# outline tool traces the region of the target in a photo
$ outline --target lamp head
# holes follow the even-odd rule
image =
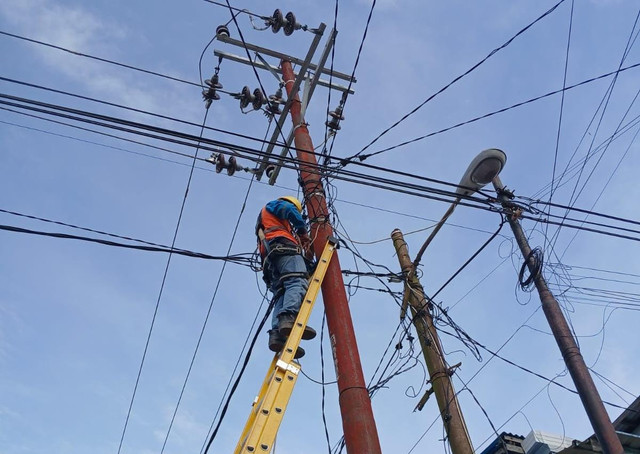
[[[471,195],[489,183],[500,173],[506,162],[506,154],[501,150],[493,148],[480,152],[472,161],[461,179],[456,192],[460,196],[467,196]]]

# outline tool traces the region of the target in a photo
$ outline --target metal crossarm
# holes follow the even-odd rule
[[[300,364],[294,360],[294,355],[299,345],[332,256],[339,243],[335,238],[329,237],[311,280],[296,320],[282,351],[274,356],[258,395],[254,400],[250,414],[234,453],[258,453],[265,454],[271,452],[275,438],[301,368]]]

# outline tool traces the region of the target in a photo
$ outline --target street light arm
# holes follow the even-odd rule
[[[462,177],[456,191],[457,197],[420,249],[413,263],[414,269],[418,266],[423,254],[430,243],[453,212],[463,197],[468,197],[496,178],[499,183],[498,175],[504,166],[507,158],[505,153],[501,149],[491,148],[482,151],[472,160]]]
[[[413,263],[414,269],[417,269],[422,256],[430,243],[453,212],[460,201],[462,197],[458,197],[451,205],[440,221],[436,225],[433,230],[420,249],[417,254],[415,258]]]

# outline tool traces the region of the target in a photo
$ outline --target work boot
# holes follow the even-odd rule
[[[277,353],[282,351],[284,347],[287,339],[279,334],[278,330],[268,330],[269,337],[268,346],[270,350]],[[299,346],[294,356],[294,359],[299,359],[305,355],[305,350]]]
[[[278,329],[280,334],[284,337],[288,337],[295,324],[298,313],[293,313],[287,312],[278,316]],[[310,340],[316,337],[316,331],[312,328],[310,326],[306,326],[303,332],[302,337],[303,340]]]

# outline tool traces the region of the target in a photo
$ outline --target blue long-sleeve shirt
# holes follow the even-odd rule
[[[265,207],[267,211],[281,219],[288,220],[291,224],[296,232],[296,233],[301,234],[307,233],[307,228],[301,214],[293,204],[287,201],[281,200],[274,200],[267,203]]]

